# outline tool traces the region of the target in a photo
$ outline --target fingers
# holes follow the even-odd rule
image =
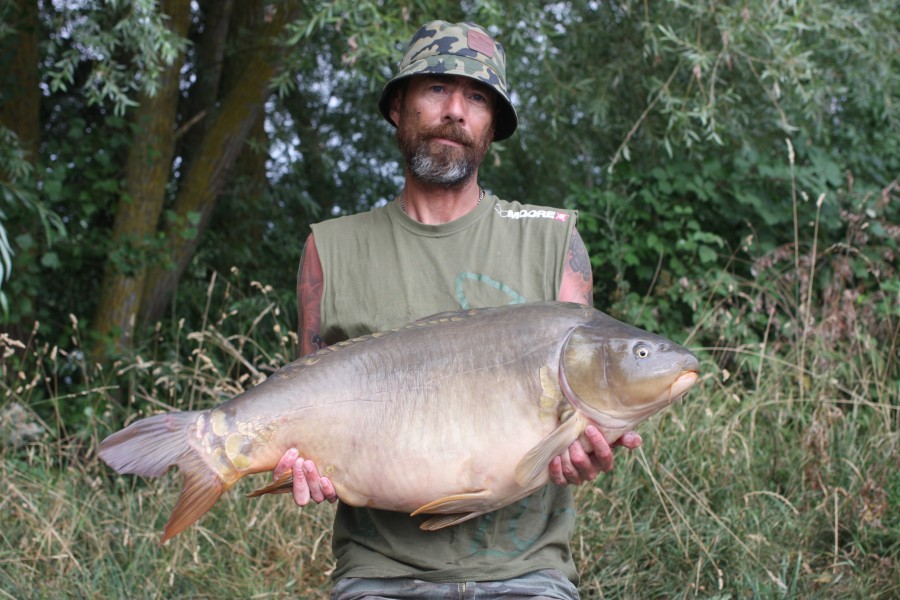
[[[288,471],[292,471],[293,483],[292,489],[280,491],[275,493],[286,493],[290,491],[296,504],[301,507],[307,505],[311,501],[318,503],[325,501],[333,503],[337,500],[335,488],[329,479],[320,475],[314,462],[310,460],[305,460],[299,457],[299,451],[292,447],[282,457],[276,465],[273,471],[273,477],[277,478]]]
[[[301,507],[306,506],[309,502],[311,498],[310,486],[307,481],[307,475],[304,466],[307,461],[300,460],[296,460],[292,466],[293,472],[293,483],[292,492],[293,498],[296,504]]]
[[[636,432],[632,431],[624,434],[615,442],[611,445],[614,447],[621,446],[631,450],[638,448],[642,443],[642,437]]]
[[[593,441],[590,442],[594,446],[594,455],[588,454],[583,444],[578,439],[569,446],[568,453],[573,469],[574,473],[568,477],[569,482],[573,484],[579,484],[584,482],[593,480],[600,473],[600,465],[596,459],[597,448]]]
[[[317,503],[325,501],[333,503],[338,499],[333,485],[329,478],[320,475],[314,462],[310,460],[304,460],[302,467],[311,499]]]
[[[613,455],[612,450],[605,437],[595,426],[589,425],[583,433],[593,447],[593,455],[587,457],[590,464],[580,468],[586,471],[590,468],[596,469],[592,476],[586,480],[593,480],[599,472],[609,472],[613,467]]]
[[[594,480],[599,474],[611,471],[614,464],[614,459],[612,447],[621,446],[632,450],[640,446],[642,442],[641,436],[635,432],[628,432],[623,435],[611,446],[602,433],[596,426],[590,425],[585,428],[583,438],[572,443],[566,452],[552,460],[549,467],[551,481],[559,485],[578,484]]]
[[[299,456],[299,450],[292,448],[285,452],[285,453],[273,469],[273,480],[277,479],[287,472],[290,471],[297,460]],[[287,489],[271,492],[276,494],[283,493],[288,493],[289,489]]]
[[[550,464],[550,477],[553,482],[559,485],[580,484],[585,481],[595,478],[598,472],[591,458],[585,451],[580,442],[574,441],[565,453],[554,458]]]
[[[336,502],[338,498],[336,491],[332,483],[329,478],[325,477],[320,478],[321,485],[321,489],[324,499],[330,503]]]
[[[309,495],[314,502],[320,503],[326,500],[327,493],[326,484],[331,488],[333,496],[333,487],[328,479],[320,476],[316,466],[311,460],[304,460],[302,466],[302,470],[305,475],[306,485],[309,491]]]
[[[550,464],[550,475],[551,481],[561,486],[568,485],[569,481],[563,471],[562,462],[562,458],[559,456],[553,458]]]
[[[295,448],[291,448],[285,452],[285,453],[276,465],[273,471],[273,477],[276,479],[291,468],[299,455],[299,451]]]

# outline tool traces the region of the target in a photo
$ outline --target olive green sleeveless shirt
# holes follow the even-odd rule
[[[329,344],[376,331],[391,329],[435,313],[459,309],[556,299],[577,214],[573,212],[507,202],[488,194],[475,210],[453,222],[436,226],[419,223],[404,214],[396,200],[366,213],[327,221],[312,227],[324,275],[321,321],[323,339]],[[549,484],[522,500],[490,514],[434,532],[422,531],[418,527],[426,517],[412,517],[403,513],[338,505],[334,528],[333,551],[338,564],[332,577],[411,577],[435,582],[501,580],[544,568],[558,569],[575,582],[578,576],[568,547],[575,521],[570,489]]]

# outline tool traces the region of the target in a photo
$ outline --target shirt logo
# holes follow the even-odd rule
[[[565,223],[569,219],[569,214],[565,212],[550,210],[538,210],[534,209],[530,210],[524,209],[516,211],[514,210],[505,210],[501,208],[499,204],[495,204],[495,210],[500,217],[513,219],[534,218],[554,219]]]

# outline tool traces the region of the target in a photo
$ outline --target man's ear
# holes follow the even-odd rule
[[[399,124],[399,118],[404,100],[407,86],[407,81],[400,81],[395,87],[390,102],[390,109],[389,114],[395,126]]]

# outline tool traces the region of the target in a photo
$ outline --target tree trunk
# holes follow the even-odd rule
[[[146,260],[156,252],[151,244],[155,238],[171,171],[175,139],[177,108],[180,94],[179,85],[184,56],[180,55],[161,75],[160,85],[155,96],[141,95],[134,116],[134,141],[127,160],[125,175],[125,192],[119,202],[115,216],[110,247],[122,252],[106,265],[100,297],[92,328],[99,336],[99,343],[111,342],[111,347],[96,349],[102,352],[118,353],[131,347],[146,273]],[[190,0],[162,0],[161,13],[168,15],[170,29],[180,37],[186,37],[191,15]]]
[[[183,136],[178,140],[178,155],[182,157],[184,162],[183,173],[189,171],[211,121],[220,92],[230,24],[232,17],[233,0],[205,0],[199,5],[202,16],[202,31],[194,42],[196,48],[195,69],[196,80],[183,103],[182,117],[185,121]]]
[[[39,65],[38,14],[38,3],[31,0],[17,0],[10,10],[9,26],[15,30],[15,34],[4,37],[0,43],[0,127],[4,127],[16,135],[25,158],[34,168],[33,178],[12,180],[14,175],[6,164],[0,164],[0,182],[34,198],[38,198],[40,130],[40,111],[41,101]],[[15,339],[25,339],[34,324],[33,304],[29,302],[19,302],[14,298],[19,317],[5,327]],[[5,231],[7,215],[0,214],[0,232],[13,241],[18,235],[27,234],[33,239],[40,239],[40,226],[36,219],[19,223],[15,229]],[[18,264],[36,263],[39,248],[36,244],[15,248]],[[7,279],[11,272],[3,268],[0,283],[0,296],[5,301],[8,297]]]
[[[269,15],[254,37],[259,41],[252,51],[240,61],[243,68],[220,103],[219,110],[208,124],[202,141],[177,193],[174,209],[177,216],[174,223],[167,224],[165,232],[166,247],[172,252],[174,267],[167,269],[156,267],[150,271],[144,284],[144,302],[141,309],[141,323],[151,323],[161,318],[181,276],[192,258],[215,207],[218,198],[236,161],[257,121],[263,118],[264,105],[271,92],[269,85],[277,70],[279,47],[274,44],[291,15],[281,8],[273,15]],[[185,235],[183,224],[190,221],[192,214],[197,223],[191,235]]]
[[[38,44],[38,3],[31,0],[17,0],[13,20],[8,24],[16,30],[16,34],[8,36],[0,46],[0,62],[5,72],[0,89],[0,124],[16,134],[29,162],[37,166],[40,137],[40,100]]]

